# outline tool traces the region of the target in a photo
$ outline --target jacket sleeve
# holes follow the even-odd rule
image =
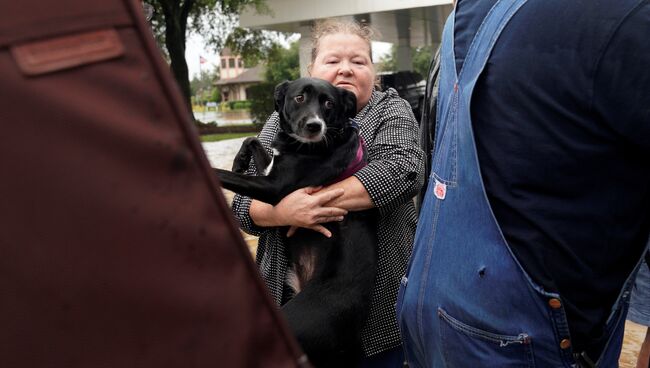
[[[424,183],[424,153],[418,144],[419,134],[419,128],[411,109],[406,101],[398,97],[394,91],[388,91],[388,100],[381,105],[378,113],[368,117],[380,120],[374,122],[368,121],[370,125],[375,127],[374,138],[368,148],[369,156],[369,164],[355,174],[367,190],[374,204],[383,212],[391,211],[413,198]]]
[[[232,210],[235,217],[239,223],[240,228],[247,233],[255,236],[259,236],[269,229],[255,225],[249,213],[252,198],[236,194],[234,195],[232,203]],[[270,155],[272,151],[271,144],[277,133],[279,125],[279,117],[275,111],[268,119],[258,137],[262,144]],[[248,175],[258,175],[258,171],[253,161],[251,160],[248,171],[245,173]]]

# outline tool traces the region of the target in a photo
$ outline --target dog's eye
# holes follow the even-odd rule
[[[326,100],[324,104],[325,108],[330,109],[334,108],[334,102],[330,101],[331,100]]]
[[[295,102],[299,103],[303,103],[305,99],[303,95],[298,95],[294,97]]]

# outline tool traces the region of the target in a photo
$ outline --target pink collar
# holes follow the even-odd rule
[[[355,158],[350,163],[346,169],[335,179],[329,184],[332,184],[343,180],[351,176],[359,170],[366,166],[368,164],[364,159],[364,153],[366,149],[364,139],[359,135],[359,142],[358,147]]]

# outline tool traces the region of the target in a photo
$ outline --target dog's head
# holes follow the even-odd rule
[[[291,82],[287,81],[280,84],[276,87],[274,95],[275,101],[275,109],[280,117],[280,127],[286,134],[303,143],[313,143],[322,141],[329,131],[339,131],[348,126],[349,120],[356,115],[356,96],[351,92],[344,89],[335,87],[326,81],[314,78],[301,78]]]

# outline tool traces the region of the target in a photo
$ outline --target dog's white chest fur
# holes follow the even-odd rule
[[[267,167],[263,170],[263,175],[266,176],[271,172],[274,163],[275,157],[280,155],[280,152],[276,149],[275,148],[271,151],[273,151],[273,154],[270,162]]]

